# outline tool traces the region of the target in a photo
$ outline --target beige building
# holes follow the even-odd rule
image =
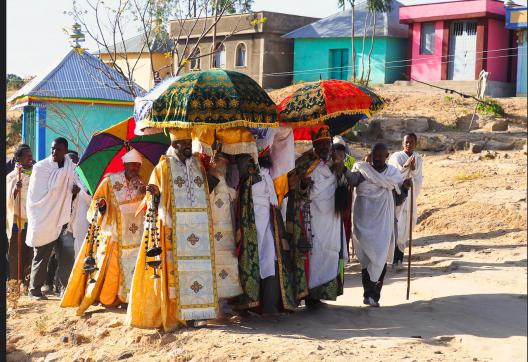
[[[292,39],[280,38],[284,34],[318,20],[314,18],[285,14],[263,11],[244,14],[225,15],[221,18],[216,27],[216,33],[212,30],[202,37],[203,31],[211,26],[213,19],[209,18],[189,19],[184,23],[185,29],[180,32],[181,22],[173,20],[170,24],[169,35],[177,44],[182,54],[188,38],[181,36],[178,40],[178,34],[190,34],[187,49],[189,53],[192,49],[192,45],[201,37],[196,55],[200,55],[199,59],[191,59],[179,74],[193,70],[205,70],[213,68],[220,68],[238,71],[249,75],[265,89],[273,89],[282,87],[292,84],[293,58],[294,47]],[[216,52],[212,53],[214,37]]]
[[[111,54],[101,51],[98,56],[103,62],[111,66],[115,64],[127,73],[127,60],[130,67],[134,67],[132,80],[146,90],[148,90],[154,86],[154,72],[158,72],[161,80],[170,75],[172,66],[171,57],[166,54],[171,52],[171,42],[165,41],[155,40],[153,44],[152,62],[148,50],[145,44],[144,34],[139,34],[121,43],[116,44],[116,52]],[[126,52],[126,58],[122,55]]]
[[[154,72],[158,72],[161,79],[176,73],[178,69],[171,70],[172,59],[165,55],[172,50],[172,43],[177,43],[179,53],[186,58],[198,41],[197,51],[179,72],[180,75],[195,70],[207,70],[213,68],[220,68],[238,71],[249,75],[265,89],[275,89],[290,85],[293,78],[293,40],[282,38],[282,35],[318,20],[314,18],[270,12],[261,11],[252,13],[225,15],[218,21],[215,32],[211,26],[213,18],[194,18],[183,21],[184,29],[180,29],[182,22],[174,20],[169,24],[169,37],[171,41],[154,41],[152,62],[144,44],[144,38],[142,34],[136,36],[116,45],[117,53],[117,65],[126,69],[126,60],[118,54],[126,51],[129,64],[135,64],[133,80],[147,91],[154,86]],[[112,66],[112,58],[109,54],[102,52],[99,57],[106,63]],[[216,51],[213,52],[213,37]],[[178,63],[176,58],[174,63],[175,69]],[[205,33],[210,28],[209,32]]]

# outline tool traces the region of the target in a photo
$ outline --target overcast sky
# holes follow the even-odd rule
[[[6,25],[7,31],[7,73],[14,73],[21,76],[36,75],[46,71],[64,55],[70,50],[68,39],[63,29],[69,30],[73,20],[62,12],[70,9],[72,0],[7,0],[7,21]],[[325,17],[339,11],[336,0],[255,0],[253,10],[265,10],[314,17]],[[408,4],[446,1],[450,0],[401,0],[400,2]],[[86,46],[93,51],[93,44],[87,43]],[[82,0],[78,0],[81,4]]]

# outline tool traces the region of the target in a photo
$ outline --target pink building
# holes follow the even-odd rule
[[[408,57],[412,59],[409,76],[413,79],[424,81],[457,80],[475,80],[483,69],[489,72],[489,80],[504,82],[511,82],[515,80],[514,68],[515,62],[514,40],[512,32],[505,28],[505,8],[503,2],[492,0],[470,0],[426,4],[400,7],[400,22],[409,24],[409,31],[410,47]]]

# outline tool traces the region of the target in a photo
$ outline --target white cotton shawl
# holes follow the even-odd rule
[[[277,197],[275,193],[274,185],[270,175],[269,169],[261,168],[260,173],[262,180],[252,186],[252,193],[253,205],[257,235],[259,262],[260,278],[263,279],[275,275],[275,262],[276,258],[275,243],[270,215],[270,205],[278,205]]]
[[[18,200],[13,197],[18,179],[18,170],[16,168],[6,176],[6,232],[9,241],[12,235],[13,225],[17,223],[18,211]],[[21,213],[20,217],[23,224],[27,221],[26,208],[26,198],[30,176],[24,173],[21,174],[22,182],[22,188],[20,193],[21,199],[20,201]]]
[[[72,205],[72,209],[71,220],[69,224],[69,231],[72,232],[74,239],[74,245],[75,257],[77,256],[81,248],[83,242],[88,232],[89,226],[90,224],[87,218],[87,215],[92,199],[88,193],[86,187],[82,183],[76,172],[75,174],[75,182],[80,188],[80,190]]]
[[[422,187],[423,180],[423,176],[422,172],[423,168],[423,162],[421,156],[415,152],[413,154],[415,158],[415,170],[412,170],[408,167],[403,167],[404,165],[410,157],[402,150],[391,155],[388,161],[388,163],[398,169],[404,179],[412,178],[413,198],[412,202],[413,204],[413,230],[417,220],[417,199]],[[397,241],[399,249],[403,251],[406,248],[409,237],[410,216],[411,196],[410,192],[409,195],[402,205],[396,206],[396,215],[398,230]]]
[[[27,231],[26,244],[31,247],[38,247],[49,244],[57,239],[61,232],[63,225],[69,223],[71,215],[72,195],[72,188],[74,184],[74,170],[75,164],[67,157],[65,157],[64,166],[60,169],[57,162],[53,162],[51,156],[34,164],[30,179],[26,205],[26,209],[28,218],[28,227]]]
[[[358,162],[353,166],[353,171],[359,171],[365,179],[356,189],[356,197],[354,203],[353,222],[355,249],[356,254],[363,268],[367,268],[371,281],[377,282],[382,272],[386,262],[392,262],[395,242],[394,224],[395,218],[395,205],[392,191],[401,192],[399,187],[403,182],[403,178],[398,170],[390,165],[381,173],[377,171],[369,164],[365,162]]]
[[[314,183],[310,192],[310,196],[311,204],[310,208],[311,216],[311,226],[313,237],[313,245],[309,257],[309,288],[312,289],[322,285],[336,278],[338,272],[339,254],[342,248],[345,260],[348,259],[341,216],[335,212],[335,193],[337,181],[335,176],[326,163],[320,162],[310,176]]]

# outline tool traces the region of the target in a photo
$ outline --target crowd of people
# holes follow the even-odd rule
[[[127,308],[127,323],[136,327],[172,330],[178,327],[205,324],[210,320],[251,312],[267,315],[293,311],[303,303],[308,308],[317,308],[326,300],[336,300],[343,292],[346,263],[352,250],[362,267],[363,304],[378,308],[388,264],[401,269],[410,229],[416,222],[416,201],[422,185],[422,158],[415,151],[417,137],[412,132],[404,136],[401,151],[389,155],[388,147],[381,143],[373,145],[370,153],[347,168],[348,145],[341,140],[332,139],[328,126],[312,131],[312,147],[295,160],[295,167],[287,173],[286,187],[279,187],[272,177],[274,138],[257,139],[258,155],[245,154],[229,155],[219,150],[210,157],[192,151],[192,130],[170,129],[171,145],[152,172],[149,180],[140,179],[143,156],[132,148],[122,157],[124,171],[105,175],[92,196],[74,171],[79,158],[77,153],[69,150],[67,140],[59,137],[52,142],[50,157],[35,163],[29,145],[20,145],[7,169],[7,221],[9,278],[21,280],[31,299],[47,299],[46,294],[55,293],[61,297],[61,307],[76,307],[79,316],[96,303],[109,307]]]

